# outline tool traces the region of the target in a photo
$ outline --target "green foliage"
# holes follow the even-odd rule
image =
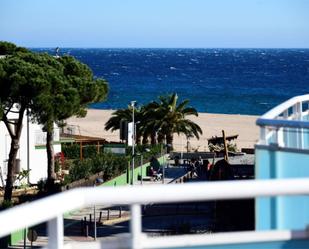
[[[160,156],[164,147],[163,146],[165,145],[161,144],[149,145],[142,144],[140,144],[135,147],[135,154],[139,156],[136,156],[135,159],[135,165],[139,165],[140,163],[140,155],[143,155],[143,161],[145,162],[149,161],[152,157],[156,157]],[[126,153],[129,159],[130,157],[130,162],[132,159],[132,147],[127,147],[126,152],[128,153]]]
[[[103,153],[105,154],[100,154],[94,157],[85,159],[81,161],[79,160],[75,160],[72,167],[70,169],[70,174],[66,177],[65,182],[66,184],[77,180],[86,178],[96,173],[103,172],[105,181],[121,174],[126,170],[127,163],[128,161],[127,157],[108,153]]]
[[[78,144],[63,144],[62,147],[62,151],[67,159],[79,159],[80,157],[80,145]],[[83,145],[83,158],[89,158],[93,157],[97,155],[97,146],[95,145]]]
[[[28,177],[30,173],[31,169],[29,170],[23,170],[18,173],[20,174],[18,174],[16,179],[18,180],[20,184],[19,188],[23,189],[29,186],[28,185],[27,183],[23,183],[22,180]]]
[[[37,184],[37,185],[39,192],[45,192],[46,190],[46,185],[47,181],[44,179],[42,179],[38,181]]]
[[[51,81],[52,77],[59,68],[57,63],[53,63],[53,59],[44,54],[35,54],[25,49],[19,48],[14,45],[11,45],[7,43],[1,43],[2,51],[3,52],[11,54],[0,60],[0,107],[1,121],[3,121],[7,129],[12,141],[9,154],[10,156],[8,160],[8,171],[4,199],[6,200],[10,200],[12,195],[12,189],[14,181],[13,172],[16,162],[16,158],[19,141],[23,125],[23,119],[26,109],[31,110],[30,114],[32,118],[39,115],[38,108],[42,100],[46,98],[49,94],[51,86]],[[17,119],[13,124],[9,120],[10,111],[16,112]]]
[[[52,142],[54,123],[63,123],[64,120],[74,115],[86,115],[86,106],[90,103],[105,100],[108,90],[108,84],[104,79],[95,79],[89,67],[72,57],[67,56],[56,58],[46,53],[35,53],[7,42],[0,42],[0,54],[9,55],[0,60],[0,117],[5,123],[12,140],[16,144],[12,144],[10,155],[14,155],[9,158],[8,165],[10,177],[7,177],[7,189],[10,193],[5,195],[5,199],[10,199],[13,182],[12,172],[16,156],[15,149],[16,151],[22,128],[22,121],[25,111],[29,109],[29,114],[31,119],[43,125],[45,131],[47,131],[47,142],[46,144],[48,156],[48,179],[52,180],[54,173]],[[13,109],[18,112],[18,118],[13,127],[10,123],[9,119],[6,115]]]
[[[65,158],[70,159],[76,159],[80,158],[80,145],[78,144],[62,144],[61,148],[63,153],[64,153]]]
[[[20,181],[21,181],[29,176],[31,169],[27,170],[24,170],[20,171],[17,177],[17,180]]]
[[[83,146],[83,157],[88,158],[95,157],[97,154],[97,146],[95,145],[85,145],[87,146]]]
[[[67,159],[75,159],[72,164],[69,168],[69,175],[65,177],[63,184],[67,184],[73,181],[86,178],[96,173],[104,172],[104,181],[108,180],[121,174],[125,172],[128,162],[132,160],[131,152],[131,147],[127,147],[127,156],[123,155],[119,155],[110,153],[105,153],[101,150],[100,154],[97,154],[97,149],[96,145],[86,145],[83,149],[83,156],[84,160],[80,161],[80,144],[64,144],[62,147],[62,151]],[[151,157],[160,155],[162,147],[160,143],[156,145],[138,145],[136,148],[136,154],[143,155],[143,162],[150,161]],[[135,165],[140,165],[141,156],[135,156]],[[104,147],[102,145],[101,149]]]
[[[9,55],[19,52],[27,52],[28,50],[24,48],[20,47],[18,47],[14,44],[9,42],[4,41],[0,41],[0,55]]]
[[[1,210],[3,210],[13,207],[13,202],[10,200],[3,200],[2,204],[1,205]]]
[[[55,171],[56,173],[60,171],[61,169],[61,162],[60,164],[59,160],[55,160]]]
[[[178,102],[178,96],[175,92],[174,94],[165,96],[160,96],[158,102],[154,101],[148,104],[146,108],[145,115],[147,118],[147,123],[145,126],[145,130],[158,132],[158,138],[159,142],[164,142],[164,138],[166,139],[166,143],[173,145],[173,134],[175,133],[179,134],[181,133],[186,135],[187,137],[194,136],[199,140],[199,134],[203,134],[201,128],[196,124],[190,120],[185,117],[192,115],[198,116],[196,109],[187,106],[190,100],[185,100],[179,103]]]
[[[92,160],[90,159],[85,159],[82,161],[78,160],[74,161],[73,166],[74,167],[70,168],[70,173],[69,175],[71,183],[73,181],[89,177],[91,174]]]
[[[189,106],[188,105],[189,101],[185,100],[179,103],[177,94],[159,97],[159,101],[154,101],[143,106],[136,107],[135,112],[135,122],[137,123],[136,134],[136,141],[138,145],[142,137],[142,144],[148,144],[150,139],[151,144],[162,143],[166,141],[167,144],[173,144],[173,133],[181,134],[180,133],[184,134],[188,137],[192,137],[194,136],[199,139],[199,135],[202,134],[201,128],[195,123],[186,117],[191,115],[198,116],[197,110]],[[131,122],[132,118],[132,107],[128,105],[128,108],[115,111],[105,125],[105,129],[113,131],[120,129],[120,122],[123,121]]]
[[[6,55],[11,54],[15,52],[17,46],[15,44],[3,41],[1,41],[0,44],[0,55]]]

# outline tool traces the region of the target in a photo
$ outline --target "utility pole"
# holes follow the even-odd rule
[[[132,128],[133,132],[132,137],[132,170],[131,181],[131,185],[135,184],[134,183],[134,170],[135,164],[134,166],[135,162],[134,163],[135,155],[135,123],[134,110],[136,101],[131,101],[132,111],[132,124],[133,122]]]

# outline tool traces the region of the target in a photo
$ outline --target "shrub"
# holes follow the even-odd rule
[[[63,145],[62,146],[62,151],[67,159],[79,159],[80,157],[80,144],[65,144]],[[91,158],[97,155],[97,146],[95,145],[84,145],[82,146],[83,152],[83,158]]]
[[[46,181],[47,183],[46,179],[40,179],[37,183],[37,185],[39,192],[45,192],[46,190]]]
[[[81,161],[79,160],[75,160],[72,165],[69,172],[69,176],[64,179],[66,184],[70,182],[89,177],[90,175],[98,173],[103,171],[104,176],[104,180],[107,180],[117,176],[124,172],[126,169],[128,158],[124,156],[111,154],[109,153],[101,154],[93,156],[95,157],[85,159]]]
[[[80,145],[78,144],[63,144],[62,147],[62,151],[64,154],[66,158],[71,159],[76,159],[80,158]]]
[[[74,161],[73,165],[74,166],[70,168],[69,178],[71,182],[74,181],[85,178],[89,177],[91,174],[91,170],[92,160],[90,159],[84,159],[83,161],[77,160]]]
[[[67,158],[74,158],[77,160],[67,160],[64,162],[70,162],[69,175],[65,176],[63,184],[67,184],[74,181],[81,179],[86,178],[93,174],[103,172],[104,181],[108,180],[121,174],[125,172],[127,168],[128,162],[132,160],[131,154],[131,148],[127,150],[128,152],[127,156],[109,153],[103,153],[97,154],[96,147],[95,145],[91,146],[84,146],[84,160],[80,161],[79,158],[79,144],[74,144],[72,145],[63,145],[63,152]],[[161,145],[150,146],[140,145],[136,149],[136,153],[143,154],[143,161],[144,163],[150,160],[150,158],[155,157],[161,153]],[[135,157],[135,165],[138,166],[140,165],[140,157]],[[149,150],[145,151],[147,147]]]
[[[86,145],[84,146],[83,147],[83,158],[91,158],[97,155],[97,149],[96,145]]]
[[[10,200],[3,200],[2,204],[1,202],[0,210],[3,210],[13,207],[13,202]]]

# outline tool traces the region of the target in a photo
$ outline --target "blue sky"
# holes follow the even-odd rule
[[[309,48],[309,0],[171,0],[42,0],[0,0],[0,40],[6,40],[27,47],[158,47],[217,48],[221,47],[232,48]]]

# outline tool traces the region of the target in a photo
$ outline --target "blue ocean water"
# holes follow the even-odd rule
[[[235,114],[261,115],[276,105],[293,96],[309,93],[309,49],[70,49],[60,49],[60,54],[70,54],[88,65],[93,71],[96,77],[103,77],[109,82],[110,92],[106,102],[91,105],[91,108],[108,109],[114,109],[126,107],[132,99],[139,103],[143,104],[155,99],[160,95],[176,92],[181,99],[189,99],[191,105],[201,112]],[[37,51],[46,51],[53,54],[55,49],[33,49]]]

